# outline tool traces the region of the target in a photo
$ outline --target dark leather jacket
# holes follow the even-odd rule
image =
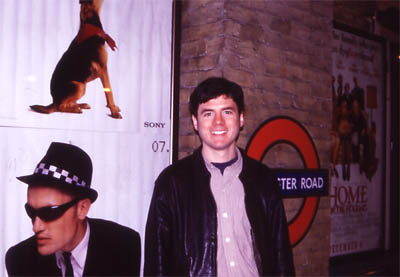
[[[146,226],[144,276],[153,276],[170,275],[179,276],[216,276],[217,268],[217,225],[216,204],[210,188],[210,174],[206,168],[200,148],[191,155],[166,168],[156,180]],[[263,276],[280,275],[294,275],[292,251],[289,240],[287,223],[277,181],[266,166],[246,156],[241,149],[243,160],[243,168],[239,177],[244,186],[246,211],[251,225],[255,258],[259,273]]]

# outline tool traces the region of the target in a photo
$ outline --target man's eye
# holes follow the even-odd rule
[[[202,114],[204,115],[202,116],[207,117],[209,117],[213,114],[211,112],[207,112]]]
[[[230,110],[225,110],[225,114],[226,114],[230,115],[234,113]]]

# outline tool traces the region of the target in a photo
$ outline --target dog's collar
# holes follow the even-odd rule
[[[94,25],[89,23],[84,23],[86,24],[81,25],[80,29],[76,38],[76,42],[79,44],[91,37],[96,36],[98,36],[104,39],[112,50],[114,51],[117,47],[115,41],[107,34],[100,28]]]

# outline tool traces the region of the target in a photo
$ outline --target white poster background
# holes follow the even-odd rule
[[[111,220],[130,227],[140,232],[143,247],[146,218],[155,179],[164,167],[169,165],[170,127],[172,0],[105,0],[100,15],[104,30],[116,41],[118,49],[113,52],[107,45],[108,67],[115,102],[120,108],[123,119],[110,118],[100,78],[87,84],[86,95],[78,102],[87,103],[93,108],[80,114],[54,113],[49,115],[36,113],[30,110],[29,106],[34,104],[47,105],[51,103],[50,80],[55,66],[79,30],[79,0],[68,1],[40,0],[31,1],[15,0],[0,0],[0,77],[1,81],[0,120],[0,198],[0,255],[1,265],[0,276],[6,276],[4,261],[6,250],[11,246],[32,235],[31,223],[24,210],[26,199],[26,184],[20,182],[14,177],[33,173],[36,165],[43,156],[52,141],[71,143],[84,149],[91,157],[93,164],[92,186],[100,195],[92,206],[88,216]]]
[[[367,178],[365,172],[360,172],[360,164],[352,162],[350,166],[350,179],[343,178],[343,167],[340,163],[335,166],[338,176],[332,173],[331,192],[331,257],[341,255],[366,251],[379,248],[382,244],[382,217],[383,165],[384,144],[383,139],[384,130],[383,125],[383,96],[384,92],[383,83],[382,46],[377,42],[336,29],[333,32],[333,75],[335,79],[335,90],[337,94],[339,74],[343,77],[343,86],[348,83],[351,91],[355,86],[352,78],[356,77],[358,81],[358,86],[364,89],[365,112],[367,117],[367,125],[371,132],[372,122],[376,122],[376,134],[372,137],[376,139],[375,157],[377,158],[377,168],[371,179]],[[367,86],[376,87],[377,95],[377,108],[367,108]],[[358,140],[353,132],[352,143]]]

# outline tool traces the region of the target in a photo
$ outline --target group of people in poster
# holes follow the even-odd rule
[[[332,76],[333,121],[332,126],[333,141],[332,142],[332,155],[333,173],[336,177],[340,177],[336,167],[339,163],[342,167],[342,179],[349,181],[351,176],[350,164],[358,164],[358,169],[360,174],[364,174],[370,180],[374,175],[378,167],[378,160],[375,154],[376,150],[376,124],[372,118],[372,111],[370,115],[366,109],[368,107],[372,109],[376,108],[377,96],[377,89],[373,86],[367,86],[367,101],[365,101],[366,97],[365,90],[358,85],[358,81],[356,77],[353,78],[353,87],[351,88],[349,83],[344,83],[342,75]]]

